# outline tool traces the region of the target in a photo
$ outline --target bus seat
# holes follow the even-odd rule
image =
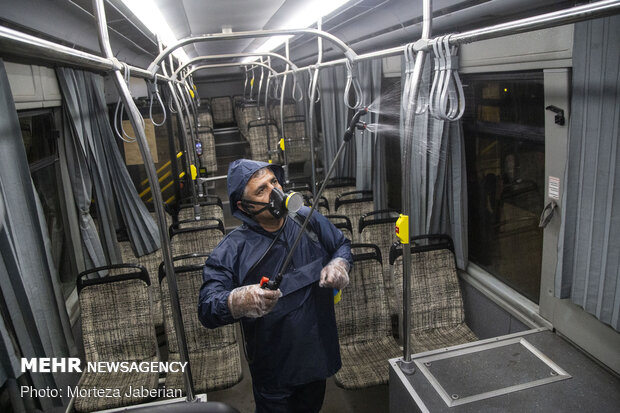
[[[202,153],[200,161],[201,166],[206,168],[208,175],[216,175],[218,166],[217,163],[215,148],[215,140],[213,131],[211,127],[201,126],[198,130],[198,138],[202,146]]]
[[[340,229],[344,236],[350,240],[352,240],[352,229],[351,222],[349,218],[343,215],[338,215],[328,214],[330,215],[325,215],[336,228]]]
[[[223,205],[219,197],[210,197],[208,198],[199,198],[200,213],[200,217],[216,218],[223,221],[224,219]],[[194,211],[194,205],[190,203],[184,203],[179,205],[177,217],[178,221],[193,219],[195,218]]]
[[[237,120],[238,126],[242,135],[248,140],[248,124],[252,121],[257,120],[261,118],[259,110],[255,102],[244,102],[236,106]]]
[[[413,352],[421,352],[470,342],[478,339],[465,323],[463,304],[457,273],[452,239],[446,235],[423,235],[412,238],[411,301],[410,336]],[[389,261],[394,277],[397,297],[402,309],[402,245],[396,242],[391,248]]]
[[[322,195],[327,199],[332,211],[335,206],[335,201],[337,196],[342,193],[356,190],[356,186],[355,178],[331,178],[328,182],[324,190]],[[321,181],[318,187],[320,188]]]
[[[212,112],[213,122],[215,126],[222,125],[228,125],[234,123],[234,118],[232,100],[230,96],[221,96],[219,97],[213,97],[211,100],[211,106]]]
[[[213,128],[213,118],[210,109],[204,109],[200,108],[202,109],[198,112],[198,121],[201,127],[206,127]]]
[[[295,116],[297,115],[296,104],[291,102],[287,103],[285,102],[283,106],[283,117],[285,118]],[[279,103],[269,107],[269,111],[270,117],[277,120],[278,127],[282,130],[280,111],[280,105]]]
[[[285,148],[287,156],[287,161],[290,163],[298,163],[305,162],[310,160],[310,140],[306,137],[305,122],[305,117],[301,115],[285,117],[284,121],[283,134],[285,138]]]
[[[360,242],[376,244],[379,248],[383,257],[389,257],[390,248],[397,239],[395,232],[395,223],[399,216],[397,211],[389,209],[370,211],[359,218],[359,226]],[[396,301],[396,294],[394,288],[394,282],[389,265],[384,266],[383,276],[387,299],[389,312],[392,316],[394,333],[398,334],[398,321],[399,307]]]
[[[336,214],[348,216],[351,221],[353,234],[353,241],[359,241],[359,219],[365,214],[374,210],[373,194],[372,191],[363,190],[358,192],[358,190],[341,193],[337,196],[334,203],[334,209]]]
[[[271,159],[277,159],[277,151],[280,135],[275,123],[272,119],[266,120],[255,120],[248,123],[248,139],[250,146],[250,156],[252,160],[267,162],[269,159],[269,154],[267,144],[267,133],[269,133],[270,148],[273,154]]]
[[[354,265],[350,275],[350,285],[342,291],[342,299],[335,306],[342,362],[342,367],[334,376],[337,385],[346,389],[359,389],[388,382],[388,360],[401,355],[401,350],[392,335],[383,279],[380,275],[382,271],[381,252],[375,244],[353,244],[351,248],[353,253]]]
[[[149,299],[148,287],[150,283],[149,276],[144,268],[133,264],[120,264],[90,269],[79,274],[77,281],[85,356],[87,362],[155,362],[159,361],[158,348]],[[119,389],[121,397],[84,397],[76,396],[74,400],[74,409],[79,412],[85,412],[129,406],[146,402],[150,398],[133,393],[126,395],[130,387],[157,391],[159,372],[90,372],[84,369],[77,387],[86,389],[97,388]],[[117,275],[110,275],[100,278],[84,279],[87,275],[107,270],[124,273]]]
[[[137,264],[143,266],[148,273],[150,281],[150,286],[147,288],[152,306],[153,321],[156,328],[163,326],[163,319],[161,305],[161,293],[158,286],[157,279],[158,269],[159,265],[163,259],[160,249],[141,257],[136,257],[131,245],[130,241],[121,241],[119,244],[123,263],[128,264]]]
[[[209,253],[215,248],[224,237],[225,231],[222,221],[215,219],[218,223],[196,227],[186,227],[180,228],[170,227],[170,240],[172,255],[175,256],[197,253]],[[184,220],[182,224],[187,224],[189,220]]]
[[[228,388],[239,382],[242,378],[242,373],[239,343],[235,333],[235,326],[231,324],[214,329],[206,329],[200,322],[197,315],[198,293],[202,284],[202,268],[208,254],[192,254],[174,257],[179,299],[188,349],[188,353],[193,381],[196,392],[201,393]],[[166,279],[166,273],[160,265],[159,281],[161,286],[165,328],[168,340],[169,356],[169,361],[180,361],[180,356],[172,314],[170,296]],[[175,389],[184,389],[183,373],[169,372],[166,377],[165,387]],[[189,264],[189,260],[196,260],[195,264]],[[179,265],[181,261],[185,262]]]

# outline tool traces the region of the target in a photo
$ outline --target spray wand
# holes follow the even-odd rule
[[[300,242],[302,236],[306,228],[330,177],[335,167],[337,162],[343,151],[345,146],[352,138],[356,129],[366,129],[366,122],[360,122],[361,117],[369,112],[368,107],[364,107],[356,112],[351,120],[350,124],[344,134],[343,140],[330,166],[319,191],[315,196],[310,210],[301,227],[292,247],[286,257],[280,269],[277,273],[273,280],[263,276],[260,282],[261,288],[266,288],[272,290],[277,290],[282,282],[283,275],[292,260],[293,254],[296,250]]]

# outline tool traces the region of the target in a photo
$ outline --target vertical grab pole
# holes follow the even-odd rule
[[[268,163],[272,164],[272,157],[271,140],[269,128],[269,122],[270,118],[269,114],[268,101],[269,97],[268,95],[271,78],[271,74],[270,71],[267,71],[267,76],[265,92],[265,101],[264,105],[265,109],[265,130],[267,142]],[[271,58],[268,56],[266,60],[268,66],[271,67]]]
[[[175,104],[175,109],[177,112],[177,120],[180,125],[180,140],[184,146],[185,153],[184,154],[185,157],[186,173],[190,180],[190,186],[192,193],[192,198],[194,206],[194,213],[199,214],[199,209],[197,197],[196,188],[191,179],[192,177],[192,172],[191,168],[192,160],[195,156],[194,144],[191,145],[187,136],[187,132],[182,110],[173,85],[174,80],[170,80],[167,82],[171,96]],[[172,54],[169,57],[169,63],[171,72],[174,72]],[[168,77],[164,62],[162,62],[162,70],[165,76]],[[194,149],[193,157],[190,157],[190,152]],[[162,47],[161,41],[159,42],[160,50]],[[176,180],[179,177],[175,177]]]
[[[316,194],[316,174],[314,142],[315,130],[314,119],[316,91],[318,84],[319,66],[322,62],[322,38],[318,36],[317,41],[318,50],[317,63],[311,82],[311,89],[309,99],[309,114],[308,118],[310,137],[310,150],[311,172],[311,190],[313,195]],[[321,31],[322,25],[322,18],[319,18],[317,22],[317,29]]]
[[[288,157],[286,145],[286,139],[284,123],[284,100],[286,85],[287,76],[286,73],[283,77],[279,108],[281,124],[282,129],[281,132],[281,136],[284,148],[283,151],[283,160],[284,166],[283,166],[285,178],[285,183],[289,183]],[[290,59],[289,45],[289,41],[290,40],[286,39],[285,44],[285,54],[287,61]],[[289,71],[289,65],[287,62],[286,66],[285,71]]]
[[[136,135],[137,140],[152,191],[153,200],[158,220],[158,226],[160,234],[162,253],[164,260],[172,306],[173,316],[179,349],[181,362],[187,363],[184,373],[184,378],[186,389],[187,401],[194,401],[195,399],[190,367],[186,340],[178,297],[178,292],[175,274],[173,270],[171,250],[165,221],[162,198],[156,170],[148,146],[145,133],[140,121],[141,115],[131,96],[130,92],[118,68],[112,72],[114,82],[129,113],[129,118]],[[106,58],[115,59],[110,46],[103,0],[93,0],[93,4],[97,21],[100,46]]]
[[[411,156],[413,140],[413,125],[415,118],[416,103],[420,87],[423,65],[426,53],[423,49],[417,52],[412,77],[412,84],[406,111],[404,141],[402,156],[402,190],[403,214],[409,218],[412,209],[411,200]],[[403,244],[403,329],[404,333],[403,342],[403,350],[404,354],[401,369],[406,373],[411,374],[415,370],[411,358],[410,327],[411,249],[409,240]],[[431,36],[432,10],[432,0],[423,0],[423,20],[422,39],[427,39]],[[408,221],[409,229],[408,234],[413,234],[411,227],[411,220]]]

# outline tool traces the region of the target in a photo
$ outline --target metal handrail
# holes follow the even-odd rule
[[[309,34],[325,38],[341,49],[349,61],[354,62],[357,58],[357,54],[341,40],[332,34],[316,29],[282,29],[278,30],[269,30],[251,31],[228,33],[221,33],[207,34],[180,39],[174,44],[170,45],[157,56],[147,69],[153,76],[159,71],[159,65],[163,60],[167,56],[180,47],[190,44],[215,40],[225,40],[245,38],[251,38],[292,35]]]

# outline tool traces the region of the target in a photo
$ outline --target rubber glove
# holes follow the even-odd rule
[[[258,318],[263,316],[271,311],[282,294],[280,290],[271,290],[261,288],[259,284],[254,284],[240,287],[233,289],[229,295],[227,303],[233,318],[238,319],[242,317]]]
[[[348,261],[339,257],[331,260],[321,271],[319,285],[322,287],[330,287],[336,289],[342,289],[348,285],[349,281],[348,270],[349,272],[349,265]]]

